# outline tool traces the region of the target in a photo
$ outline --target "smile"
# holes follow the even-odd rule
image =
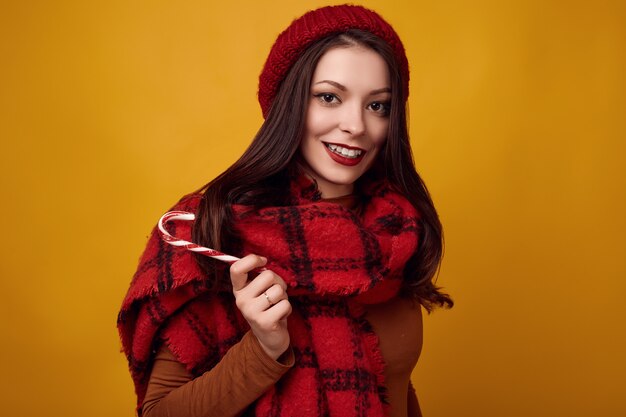
[[[362,149],[354,148],[350,148],[334,144],[324,143],[327,148],[333,153],[349,159],[356,159],[360,157],[364,151]]]
[[[362,149],[350,147],[343,145],[336,144],[323,142],[325,146],[326,150],[331,158],[336,162],[342,165],[347,166],[354,166],[358,164],[362,161],[364,156],[368,152]]]

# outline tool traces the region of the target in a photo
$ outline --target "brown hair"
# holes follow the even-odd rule
[[[441,292],[432,282],[438,270],[443,250],[442,227],[428,191],[415,169],[409,141],[406,112],[406,98],[402,86],[402,77],[390,46],[385,42],[371,33],[358,30],[350,30],[323,38],[308,47],[290,69],[282,82],[265,120],[252,142],[239,159],[224,172],[202,188],[203,197],[197,213],[192,235],[193,240],[202,245],[225,251],[238,247],[238,238],[233,230],[231,204],[243,204],[257,207],[288,204],[284,192],[292,176],[298,174],[298,149],[305,130],[306,113],[310,95],[310,85],[317,62],[328,49],[339,47],[362,46],[374,50],[386,61],[389,69],[392,94],[387,141],[375,164],[366,175],[370,179],[385,178],[416,207],[421,216],[420,246],[405,268],[405,292],[414,297],[429,311],[436,305],[452,307],[453,303],[449,296]],[[199,265],[214,279],[208,286],[222,288],[229,286],[228,272],[205,257],[198,256]]]

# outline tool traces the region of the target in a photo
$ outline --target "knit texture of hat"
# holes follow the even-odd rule
[[[282,81],[291,67],[307,47],[316,41],[331,34],[344,32],[353,29],[357,29],[372,33],[388,43],[392,49],[401,73],[405,99],[408,95],[409,70],[407,57],[401,41],[391,25],[375,12],[361,6],[347,5],[338,6],[329,6],[310,11],[294,21],[279,35],[270,52],[259,78],[259,86],[258,97],[264,117],[266,117]]]

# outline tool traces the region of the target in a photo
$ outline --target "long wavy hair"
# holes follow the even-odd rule
[[[408,199],[421,215],[419,249],[406,265],[404,293],[417,300],[429,311],[435,306],[453,306],[452,299],[433,284],[443,253],[442,227],[427,188],[415,169],[408,134],[405,97],[402,86],[403,80],[392,50],[386,42],[371,33],[359,30],[350,30],[320,39],[307,48],[291,68],[282,82],[265,120],[250,145],[238,160],[225,171],[199,190],[203,195],[192,233],[193,240],[202,245],[224,251],[238,247],[238,238],[233,227],[232,203],[260,207],[290,204],[283,191],[289,187],[290,178],[300,173],[299,146],[305,132],[306,113],[310,99],[310,85],[315,68],[322,55],[332,48],[358,46],[368,48],[378,53],[388,65],[392,93],[387,140],[375,163],[366,175],[370,179],[386,178],[391,185]],[[198,262],[212,280],[206,284],[213,288],[227,288],[230,284],[228,272],[206,257],[198,256]]]

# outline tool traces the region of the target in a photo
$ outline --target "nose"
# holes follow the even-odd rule
[[[348,106],[343,106],[341,117],[339,124],[339,128],[343,131],[350,134],[352,136],[358,136],[362,135],[365,131],[364,113],[360,105],[350,105]]]

